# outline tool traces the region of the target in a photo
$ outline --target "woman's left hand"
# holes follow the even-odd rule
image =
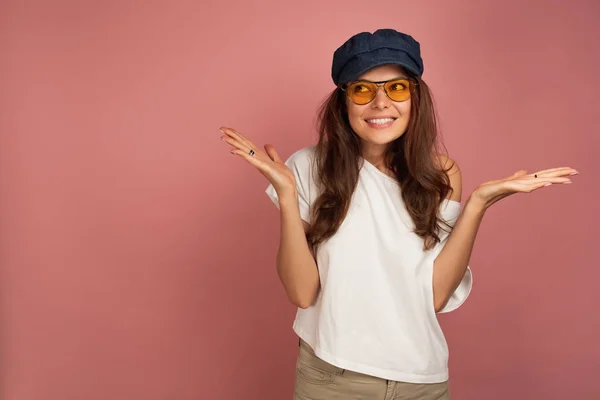
[[[471,195],[470,201],[476,201],[484,210],[502,199],[515,193],[522,192],[528,193],[552,184],[565,184],[572,183],[568,176],[579,174],[577,170],[569,167],[562,167],[539,171],[533,174],[527,174],[527,171],[521,170],[506,178],[498,180],[482,183]]]

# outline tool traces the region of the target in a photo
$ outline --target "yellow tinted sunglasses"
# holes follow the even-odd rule
[[[375,82],[364,80],[353,81],[343,85],[339,88],[346,92],[348,97],[357,105],[364,105],[370,103],[376,96],[377,91],[379,87],[383,86],[385,92],[388,98],[394,101],[399,102],[406,101],[411,97],[411,93],[417,82],[404,78]]]

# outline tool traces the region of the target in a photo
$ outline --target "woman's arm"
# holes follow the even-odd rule
[[[529,193],[554,184],[568,184],[573,183],[568,176],[577,175],[578,171],[570,167],[558,167],[539,171],[528,175],[526,170],[520,170],[505,178],[482,183],[472,192],[448,237],[446,244],[434,261],[433,281],[434,300],[436,312],[443,308],[460,283],[466,271],[479,227],[485,212],[489,207],[508,196],[518,193]],[[453,168],[449,173],[450,183],[454,190],[451,198],[460,200],[461,192],[461,173],[455,162]]]
[[[278,275],[291,302],[301,308],[308,308],[315,300],[320,283],[317,265],[306,239],[305,233],[309,226],[300,216],[297,193],[295,191],[279,197],[281,227],[280,240],[276,263]]]
[[[435,311],[438,312],[444,308],[451,296],[455,291],[461,282],[466,272],[478,230],[484,215],[485,210],[474,201],[468,199],[465,205],[448,237],[447,241],[444,247],[435,259],[433,269],[433,287]]]
[[[272,145],[267,143],[264,147],[266,152],[261,151],[248,139],[234,129],[221,126],[221,140],[235,148],[230,153],[237,154],[259,170],[271,183],[267,192],[280,209],[281,221],[280,243],[276,261],[277,271],[290,301],[299,307],[306,308],[312,305],[318,291],[320,282],[316,262],[306,240],[305,232],[308,228],[308,223],[303,223],[300,211],[300,204],[303,205],[304,214],[308,214],[308,200],[305,193],[298,192],[297,185],[302,183],[302,176],[297,173],[298,169],[297,160],[304,164],[306,152],[296,152],[284,163]],[[298,202],[301,196],[303,203]],[[294,168],[293,172],[290,166]]]
[[[483,205],[469,197],[450,234],[444,247],[435,259],[433,267],[433,287],[435,312],[438,312],[443,309],[463,279],[467,269],[477,233],[485,211]],[[450,199],[460,202],[462,194],[462,179],[460,169],[456,163],[448,158],[444,158],[444,164],[451,163],[452,167],[448,173],[453,190]]]

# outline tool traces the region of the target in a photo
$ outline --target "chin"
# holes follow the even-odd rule
[[[390,143],[401,137],[405,133],[389,132],[376,132],[374,133],[370,132],[367,134],[359,135],[366,141],[373,144],[382,145]]]

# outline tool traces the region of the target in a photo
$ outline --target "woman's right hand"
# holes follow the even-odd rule
[[[296,189],[296,183],[295,178],[291,170],[284,164],[273,146],[269,144],[264,145],[265,152],[260,150],[249,140],[233,129],[224,127],[219,128],[225,135],[221,136],[221,140],[233,146],[232,153],[239,155],[243,158],[250,164],[257,168],[259,172],[265,176],[274,187],[279,196],[285,193],[294,193]],[[252,148],[256,154],[250,156],[249,152]]]

